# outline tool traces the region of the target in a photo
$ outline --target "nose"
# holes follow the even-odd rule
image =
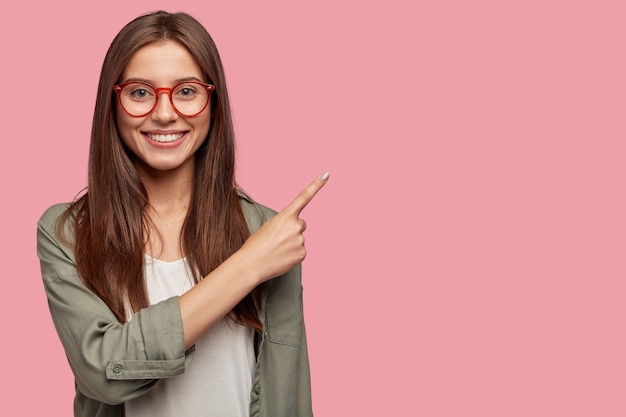
[[[162,91],[157,93],[158,95],[157,103],[155,108],[151,114],[151,118],[162,123],[166,123],[178,119],[178,113],[174,109],[170,99],[169,92]]]

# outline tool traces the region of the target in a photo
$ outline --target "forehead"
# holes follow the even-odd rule
[[[194,77],[203,80],[203,73],[201,68],[197,62],[186,48],[177,42],[170,40],[165,40],[146,45],[136,51],[122,73],[121,78],[123,82],[130,79],[139,79],[159,84],[165,84],[174,82],[178,80]]]

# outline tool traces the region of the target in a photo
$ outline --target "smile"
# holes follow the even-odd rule
[[[162,134],[146,133],[146,136],[150,139],[157,142],[163,143],[167,143],[176,141],[182,138],[185,134],[185,133],[166,134]]]

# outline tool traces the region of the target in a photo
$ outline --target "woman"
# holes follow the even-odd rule
[[[312,416],[307,348],[302,311],[300,263],[304,258],[304,221],[297,216],[328,179],[328,173],[314,180],[290,205],[278,214],[256,203],[238,189],[234,179],[234,137],[225,78],[216,46],[202,25],[186,13],[157,12],[131,20],[114,39],[105,58],[100,78],[91,138],[87,192],[71,204],[58,204],[45,211],[38,225],[38,254],[51,314],[76,380],[74,416],[259,416]]]

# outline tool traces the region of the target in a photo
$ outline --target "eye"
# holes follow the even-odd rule
[[[126,93],[132,98],[138,100],[143,100],[148,99],[153,97],[154,93],[148,88],[144,85],[140,84],[130,84],[125,89]]]
[[[179,99],[183,99],[187,100],[197,98],[201,93],[197,85],[191,84],[183,84],[176,87],[174,93]]]
[[[147,90],[143,89],[138,89],[131,92],[131,96],[132,95],[139,98],[147,96],[148,93]]]

